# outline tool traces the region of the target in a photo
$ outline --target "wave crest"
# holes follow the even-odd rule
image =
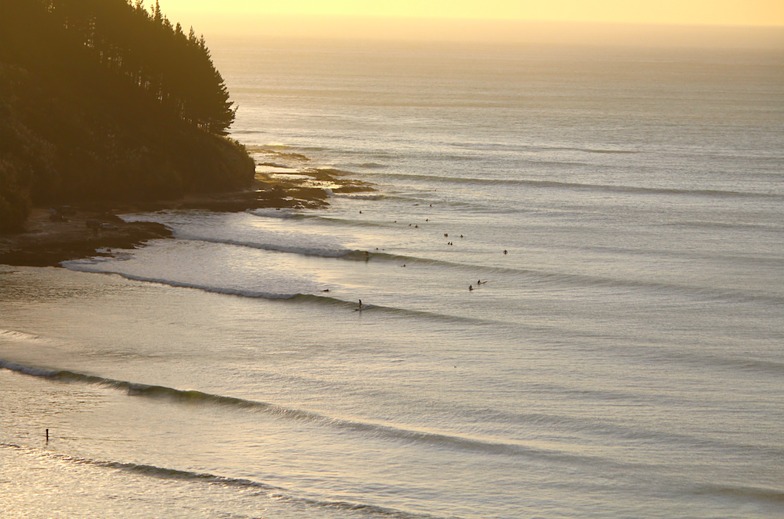
[[[60,382],[92,384],[126,392],[128,396],[150,398],[167,399],[176,403],[185,403],[191,405],[220,405],[264,413],[281,418],[312,423],[335,428],[385,437],[394,441],[430,444],[453,449],[480,452],[487,454],[521,456],[567,461],[573,459],[575,455],[523,444],[462,436],[440,432],[407,428],[395,425],[327,416],[316,412],[285,407],[270,403],[202,392],[197,390],[185,390],[157,385],[150,385],[113,379],[66,370],[49,369],[23,365],[0,359],[0,368],[23,374]]]

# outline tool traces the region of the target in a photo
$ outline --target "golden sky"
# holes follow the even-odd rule
[[[160,0],[164,12],[193,13],[330,16],[434,18],[545,21],[633,23],[645,24],[750,25],[784,25],[784,0]]]
[[[207,36],[236,35],[278,36],[302,38],[319,38],[323,37],[381,39],[543,42],[650,43],[655,40],[669,46],[697,41],[702,45],[734,46],[735,42],[754,41],[765,46],[784,47],[784,0],[159,0],[163,11],[170,19]],[[718,34],[716,27],[722,27],[723,33]],[[148,6],[156,0],[145,0]]]

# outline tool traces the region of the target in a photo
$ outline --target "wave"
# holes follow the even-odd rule
[[[247,145],[246,148],[250,153],[274,157],[299,163],[309,162],[311,159],[306,155],[293,151],[289,151],[289,146],[281,145],[267,144],[269,145]]]
[[[736,452],[743,456],[754,455],[779,459],[784,453],[784,448],[776,445],[765,445],[742,443],[719,437],[709,437],[701,433],[692,434],[674,431],[666,427],[641,427],[600,417],[582,416],[571,416],[546,412],[506,412],[493,409],[476,407],[470,409],[471,415],[488,423],[518,424],[528,429],[563,430],[599,438],[604,442],[643,441],[650,444],[689,446],[695,449],[704,449],[708,447],[726,452]],[[604,391],[588,391],[578,390],[562,384],[552,384],[536,388],[545,393],[569,395],[577,401],[587,400],[591,402],[615,400],[640,405],[651,405],[650,399],[641,398],[640,393]],[[669,400],[656,394],[656,404],[679,405],[683,402],[677,399]]]
[[[660,224],[660,225],[671,227],[702,228],[707,229],[748,231],[746,230],[775,232],[780,233],[784,228],[780,225],[760,223],[742,222],[731,222],[699,221],[693,220],[691,221],[677,221]]]
[[[581,252],[585,251],[624,256],[663,257],[690,260],[707,260],[711,261],[722,260],[734,262],[742,262],[748,265],[755,265],[771,267],[778,267],[782,264],[780,257],[775,255],[763,255],[758,251],[746,251],[746,253],[729,253],[725,251],[719,254],[714,251],[676,250],[668,250],[661,248],[628,247],[584,244],[577,249]],[[741,229],[775,230],[772,225],[741,224],[735,226],[727,225]],[[655,224],[666,226],[670,225],[677,226],[679,223]],[[690,222],[682,225],[692,225]]]
[[[332,175],[337,176],[356,175],[356,173],[352,171],[329,166],[321,166],[314,168],[307,168],[303,170],[303,174],[313,174]]]
[[[471,437],[432,431],[415,429],[369,421],[361,421],[327,416],[316,412],[285,407],[270,403],[192,390],[183,390],[164,386],[143,384],[91,375],[68,370],[49,369],[24,365],[0,359],[0,368],[26,375],[67,383],[80,383],[96,385],[126,392],[131,397],[162,399],[190,405],[215,405],[260,412],[283,419],[301,421],[348,431],[357,432],[399,442],[425,444],[462,451],[478,452],[490,455],[518,456],[570,463],[619,464],[605,458],[569,453],[549,448],[510,441],[502,441],[490,438]]]
[[[311,215],[302,212],[298,209],[288,208],[259,208],[246,211],[249,214],[266,218],[289,219],[303,219],[311,217]]]
[[[374,201],[381,200],[387,198],[385,195],[378,193],[369,193],[371,194],[363,193],[332,193],[333,198],[342,198],[356,200],[363,200]]]
[[[465,143],[461,142],[452,144],[453,147],[468,147],[469,149],[494,150],[520,152],[532,152],[536,153],[558,151],[570,151],[591,154],[612,154],[629,155],[646,153],[644,151],[631,149],[607,148],[600,148],[573,146],[562,146],[554,145],[552,146],[515,143],[483,142],[471,142]]]
[[[635,150],[613,149],[586,148],[574,147],[539,147],[536,149],[543,151],[574,151],[592,154],[620,154],[624,155],[633,154],[639,154],[644,152]]]
[[[745,486],[704,485],[693,489],[693,494],[698,495],[708,495],[720,497],[725,497],[757,501],[764,501],[778,505],[784,505],[784,490],[763,487]]]
[[[78,383],[94,385],[125,392],[130,398],[145,398],[170,401],[176,404],[228,407],[243,411],[261,413],[283,420],[297,421],[395,442],[495,456],[543,460],[560,464],[625,469],[632,467],[641,469],[652,468],[650,464],[562,450],[534,442],[450,433],[366,420],[361,420],[330,416],[317,412],[281,406],[276,404],[236,397],[114,379],[72,371],[30,366],[0,359],[0,368],[26,375],[64,383]],[[783,453],[779,447],[759,445],[745,445],[713,439],[662,431],[642,430],[604,421],[552,415],[547,413],[497,414],[483,409],[476,410],[489,421],[525,423],[529,426],[540,425],[549,429],[554,426],[615,439],[692,445],[701,448],[709,445],[744,453],[758,452],[767,456],[778,457]],[[229,485],[252,486],[264,489],[276,488],[262,483],[145,465],[110,462],[101,465],[163,478],[194,479]],[[775,501],[783,499],[779,492],[756,489],[718,488],[702,489],[706,493],[724,493]],[[558,392],[570,393],[573,398],[587,398],[605,401],[609,398],[632,402],[641,395],[586,391],[561,387]],[[350,503],[330,502],[330,506],[368,506]],[[320,501],[314,501],[310,504],[325,505]]]
[[[264,167],[282,169],[290,170],[294,170],[294,168],[288,165],[274,162],[262,162],[255,165],[258,167]]]
[[[618,462],[602,457],[572,453],[511,441],[500,441],[490,438],[480,438],[409,428],[369,421],[360,421],[327,416],[316,412],[284,407],[270,403],[202,392],[195,390],[183,390],[164,386],[143,384],[118,380],[66,370],[49,369],[22,365],[0,359],[0,368],[32,376],[63,382],[92,384],[126,392],[128,396],[168,400],[189,405],[212,405],[225,406],[268,414],[279,418],[306,422],[408,443],[424,444],[461,451],[479,452],[487,455],[520,456],[558,462],[613,466],[629,466],[627,462]],[[526,415],[527,421],[554,420],[546,415]],[[181,475],[178,471],[166,471],[161,475],[171,477]],[[142,466],[133,466],[135,470],[149,470]],[[641,437],[638,431],[633,437]],[[612,434],[619,433],[613,429]],[[686,438],[692,442],[696,439]]]
[[[43,338],[37,335],[31,334],[21,331],[14,330],[0,329],[0,339],[8,339],[16,341],[33,342],[42,342],[45,340]]]
[[[458,270],[470,270],[471,277],[491,278],[495,275],[524,276],[532,282],[550,283],[561,286],[565,285],[580,288],[609,288],[654,290],[676,293],[701,300],[728,301],[739,303],[765,303],[779,305],[784,304],[784,296],[757,291],[725,288],[719,289],[710,287],[611,277],[510,267],[499,267],[441,260],[416,256],[392,254],[386,252],[327,248],[297,245],[287,245],[226,239],[179,236],[184,240],[220,244],[308,256],[351,261],[381,261],[399,265],[414,265],[435,266]],[[91,268],[94,262],[87,260],[64,261],[62,265],[72,270],[117,275],[133,281],[153,283],[180,288],[196,289],[208,292],[242,297],[273,300],[298,298],[305,300],[322,297],[311,294],[268,292],[228,286],[217,286],[206,283],[180,281],[159,277],[145,276]],[[401,308],[383,307],[386,311],[399,314],[423,316],[454,321],[465,322],[465,318],[443,314],[430,313]],[[495,324],[505,321],[471,320],[480,323]],[[354,304],[343,300],[342,304]]]
[[[673,291],[689,296],[715,300],[725,300],[742,303],[752,303],[756,302],[778,304],[784,304],[784,297],[750,290],[718,289],[710,287],[608,277],[509,267],[492,267],[424,258],[375,252],[369,253],[370,259],[379,259],[398,263],[434,265],[461,269],[482,270],[481,278],[488,278],[495,274],[504,274],[521,275],[541,281],[550,282],[560,285],[566,284],[577,287],[600,287],[634,289],[656,289],[664,291]],[[351,259],[359,259],[363,257],[357,253],[352,253],[344,257]]]
[[[26,375],[63,382],[75,382],[96,385],[126,392],[128,396],[133,396],[155,398],[167,398],[174,401],[186,403],[197,403],[229,406],[268,411],[273,414],[284,416],[301,418],[308,417],[309,413],[287,409],[267,403],[239,398],[212,394],[194,390],[183,390],[157,385],[151,385],[119,380],[67,370],[63,370],[31,366],[0,359],[0,368]]]
[[[482,270],[481,278],[491,277],[495,274],[523,275],[532,278],[555,283],[583,287],[638,288],[675,291],[698,297],[747,303],[752,302],[761,302],[779,304],[784,304],[784,297],[756,292],[685,285],[597,276],[508,267],[493,267],[404,255],[389,254],[384,252],[358,251],[353,251],[340,258],[358,261],[363,260],[380,260],[398,264],[425,265],[430,265],[456,269]]]
[[[655,347],[648,356],[654,362],[670,362],[674,361],[685,364],[692,364],[696,368],[703,368],[707,367],[743,371],[759,377],[766,374],[775,377],[784,376],[784,362],[758,358],[734,356],[702,352],[696,352],[692,350],[669,350],[663,351]]]
[[[179,281],[163,278],[150,277],[112,271],[94,270],[83,264],[78,265],[74,262],[64,262],[63,265],[74,270],[109,275],[115,275],[133,281],[162,285],[171,287],[198,290],[209,293],[253,299],[301,301],[312,304],[318,304],[336,307],[347,310],[356,310],[357,303],[327,296],[314,294],[269,292],[230,287],[222,287],[190,282]],[[373,304],[363,304],[363,312],[382,312],[388,315],[412,318],[420,318],[452,324],[461,323],[479,325],[495,325],[510,324],[506,321],[474,318],[428,311]]]
[[[217,244],[223,244],[256,249],[277,252],[291,253],[306,256],[312,256],[328,258],[337,258],[345,256],[351,253],[351,250],[340,248],[330,248],[296,245],[287,245],[278,243],[258,242],[239,240],[203,237],[184,234],[179,234],[177,238],[187,241],[196,241]]]
[[[406,317],[413,317],[427,319],[431,321],[439,321],[451,324],[462,323],[480,325],[493,325],[510,324],[506,321],[487,319],[473,318],[409,308],[403,308],[367,303],[363,303],[363,307],[362,312],[382,312],[390,315]],[[289,299],[296,301],[302,301],[314,304],[321,304],[332,306],[341,307],[350,310],[357,310],[357,303],[353,301],[346,301],[341,299],[312,294],[299,294]]]
[[[289,489],[246,478],[238,478],[218,475],[210,473],[164,467],[148,464],[141,464],[125,462],[96,460],[47,451],[42,453],[50,458],[79,465],[86,465],[161,479],[176,480],[191,482],[199,482],[232,488],[249,489],[280,500],[299,503],[318,509],[327,509],[350,512],[361,511],[373,516],[386,517],[402,519],[422,519],[435,518],[435,516],[424,514],[414,514],[375,505],[343,501],[321,500],[295,496]],[[0,443],[0,448],[11,449],[22,451],[31,451],[33,450],[16,444]]]
[[[527,270],[519,270],[532,277],[545,281],[550,281],[559,285],[566,284],[578,287],[586,287],[653,290],[678,293],[684,296],[701,300],[722,301],[729,301],[737,303],[761,303],[779,305],[784,303],[784,297],[752,290],[718,289],[705,286],[690,285],[640,280],[626,279],[578,274],[561,273]]]
[[[358,163],[351,163],[346,165],[349,167],[363,169],[383,169],[389,167],[385,164],[374,162],[360,162]]]
[[[395,264],[435,266],[459,270],[471,270],[471,276],[482,278],[491,278],[495,275],[507,275],[524,276],[533,281],[583,288],[587,287],[654,290],[677,293],[702,300],[729,301],[740,303],[765,303],[779,305],[784,304],[784,296],[749,290],[719,289],[710,287],[600,276],[509,267],[495,267],[406,255],[390,254],[385,252],[296,246],[206,238],[192,238],[191,241],[199,241],[309,256],[350,261],[382,261]],[[297,297],[307,300],[320,297],[311,294],[266,292],[192,282],[176,281],[172,279],[141,276],[117,272],[99,271],[101,273],[116,274],[133,281],[148,282],[183,288],[199,289],[207,292],[261,299],[291,299]],[[401,308],[385,307],[386,311],[403,314],[411,314],[465,322],[465,318],[415,311]],[[97,272],[82,261],[63,262],[66,267],[80,271]],[[478,320],[482,323],[498,323],[503,321]]]
[[[420,180],[440,183],[497,186],[523,186],[541,188],[583,191],[592,191],[616,193],[648,195],[689,196],[719,198],[748,198],[771,199],[784,199],[781,194],[708,189],[664,188],[622,185],[581,183],[575,182],[564,182],[545,180],[471,177],[450,177],[437,175],[392,173],[384,176],[391,178],[406,180]]]
[[[281,300],[291,299],[299,294],[294,293],[282,293],[250,290],[243,288],[238,288],[222,286],[215,286],[191,282],[179,281],[163,278],[150,277],[118,272],[98,270],[94,270],[76,262],[63,262],[63,265],[73,270],[110,275],[116,275],[128,280],[163,285],[172,287],[199,290],[210,293],[242,297],[254,299]]]

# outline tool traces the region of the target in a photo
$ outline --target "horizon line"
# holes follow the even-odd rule
[[[241,18],[228,13],[201,20],[193,19],[194,27],[209,27],[208,33],[212,38],[240,37],[270,37],[308,40],[331,39],[364,41],[373,40],[465,42],[470,43],[518,43],[627,44],[649,46],[691,46],[784,48],[784,25],[733,25],[543,20],[394,17],[332,15],[292,15],[288,14],[260,15]]]

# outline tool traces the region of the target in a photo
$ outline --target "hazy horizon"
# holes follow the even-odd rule
[[[231,14],[244,18],[263,15],[381,18],[480,20],[554,22],[573,22],[731,26],[784,26],[784,6],[776,0],[661,0],[655,3],[644,0],[594,0],[590,2],[579,0],[530,0],[523,3],[515,0],[431,0],[424,2],[413,0],[380,0],[370,3],[358,0],[334,0],[328,3],[311,0],[290,0],[284,3],[261,0],[225,0],[218,5],[210,0],[162,0],[161,5],[166,12],[217,14]]]
[[[309,39],[444,41],[507,43],[627,44],[649,46],[751,47],[784,48],[784,5],[768,0],[750,0],[745,2],[693,0],[686,1],[662,0],[656,3],[631,0],[601,0],[588,3],[571,0],[532,1],[524,3],[506,0],[466,0],[418,2],[404,0],[367,3],[354,0],[337,0],[329,3],[306,0],[293,0],[287,3],[240,0],[226,0],[219,5],[203,0],[160,0],[161,8],[170,19],[209,37],[236,36],[258,36]]]
[[[649,47],[767,48],[784,50],[784,27],[716,26],[598,23],[576,22],[540,22],[522,21],[405,19],[385,18],[268,16],[245,20],[240,25],[232,15],[212,15],[207,20],[197,16],[192,19],[171,18],[187,27],[193,25],[196,31],[212,39],[230,37],[260,37],[310,40],[323,39],[352,40],[382,40],[395,41],[534,44],[615,45]]]

